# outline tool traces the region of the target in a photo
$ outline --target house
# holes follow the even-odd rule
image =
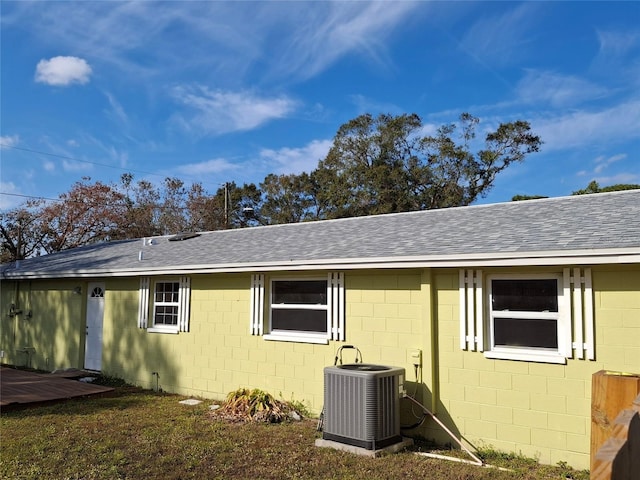
[[[323,367],[332,365],[339,346],[356,345],[366,362],[406,368],[405,388],[467,442],[535,457],[546,463],[564,462],[583,469],[589,466],[591,375],[601,369],[640,373],[640,190],[191,234],[96,244],[2,266],[0,344],[3,362],[48,370],[70,367],[98,370],[150,388],[217,399],[240,387],[259,388],[307,403],[317,413],[323,405]],[[445,442],[449,439],[428,421],[414,433]],[[402,413],[405,424],[414,423],[409,406]]]

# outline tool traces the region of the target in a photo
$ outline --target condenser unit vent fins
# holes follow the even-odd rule
[[[400,414],[399,410],[400,386],[404,381],[405,370],[401,368],[367,364],[352,364],[324,368],[324,400],[325,408],[323,428],[323,439],[335,441],[371,450],[376,450],[402,441],[400,430]]]

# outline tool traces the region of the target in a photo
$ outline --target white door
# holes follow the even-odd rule
[[[84,369],[101,371],[102,346],[103,326],[104,304],[104,295],[105,287],[103,283],[88,283],[88,293],[86,319],[86,333]]]

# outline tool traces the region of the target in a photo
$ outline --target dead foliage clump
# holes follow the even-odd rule
[[[233,422],[249,422],[278,423],[288,420],[300,420],[303,416],[289,402],[277,399],[272,395],[259,389],[250,390],[245,387],[229,393],[226,400],[218,409],[211,411],[212,418],[222,419]]]

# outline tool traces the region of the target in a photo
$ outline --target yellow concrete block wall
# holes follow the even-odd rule
[[[77,367],[84,347],[81,343],[83,339],[79,334],[84,316],[83,298],[84,292],[84,281],[37,281],[28,281],[12,282],[2,281],[1,292],[0,348],[4,356],[0,359],[2,363],[51,371],[58,368]],[[17,313],[11,313],[11,305]]]
[[[459,348],[459,323],[458,272],[453,270],[436,274],[438,342],[445,347],[440,359],[440,393],[444,416],[450,416],[455,428],[460,430],[471,443],[520,453],[537,458],[544,463],[566,462],[578,468],[589,468],[591,375],[602,369],[638,372],[640,368],[638,350],[640,343],[640,271],[637,267],[593,267],[596,361],[569,359],[566,365],[487,359],[482,353],[464,351]],[[528,269],[527,272],[541,271]]]

